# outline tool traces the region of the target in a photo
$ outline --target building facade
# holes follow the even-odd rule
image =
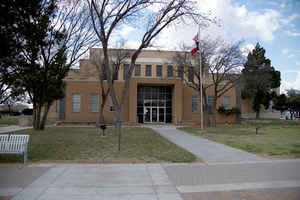
[[[188,86],[186,81],[193,81],[195,70],[191,70],[190,73],[183,73],[180,67],[173,61],[175,55],[182,52],[168,51],[144,50],[140,55],[136,62],[136,66],[129,82],[129,88],[122,118],[126,124],[139,124],[146,123],[163,124],[167,123],[178,124],[200,124],[200,107],[199,92]],[[95,123],[98,119],[101,100],[101,92],[99,80],[99,71],[92,60],[101,54],[101,49],[90,49],[90,59],[80,60],[80,69],[72,69],[65,78],[66,88],[66,95],[64,99],[57,101],[50,111],[49,116],[63,122],[80,123]],[[228,108],[237,107],[241,108],[240,88],[236,85],[217,100],[217,107],[223,105]],[[126,71],[128,68],[129,60],[120,67],[115,77],[114,86],[119,98],[124,85],[124,81],[126,77]],[[109,124],[114,123],[115,119],[114,107],[110,98],[107,99],[104,111],[104,121]],[[223,123],[227,122],[234,123],[236,120],[236,116],[226,116],[217,113],[217,123]],[[204,70],[205,75],[203,81],[205,85],[211,83],[208,72]],[[207,91],[208,103],[210,106],[213,93],[212,89]],[[198,68],[197,61],[191,61],[192,69]],[[103,85],[107,87],[105,80]]]

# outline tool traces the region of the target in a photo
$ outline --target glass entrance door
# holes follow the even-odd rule
[[[168,86],[138,86],[137,91],[137,119],[138,123],[171,123],[172,121],[172,87]]]
[[[165,108],[157,107],[145,107],[144,114],[144,122],[147,123],[165,123]]]

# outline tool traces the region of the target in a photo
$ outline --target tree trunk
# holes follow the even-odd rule
[[[36,105],[35,114],[34,118],[35,116],[34,125],[34,130],[40,130],[40,122],[41,110],[41,106],[39,105],[37,107]]]
[[[40,130],[44,130],[46,124],[47,118],[51,105],[50,103],[47,103],[45,107],[44,116],[43,114],[42,120],[39,127]]]
[[[97,121],[98,125],[103,124],[104,124],[104,117],[103,113],[104,115],[104,110],[105,104],[102,103],[100,107],[99,114],[98,123]]]
[[[260,111],[257,111],[256,114],[256,119],[259,119],[260,117]]]
[[[116,109],[116,125],[115,123],[116,129],[116,134],[118,137],[118,150],[120,153],[121,149],[121,145],[122,129],[122,124],[121,117],[121,113],[120,109]]]
[[[215,97],[213,105],[213,127],[216,127],[216,106],[217,102],[216,101],[216,97]]]

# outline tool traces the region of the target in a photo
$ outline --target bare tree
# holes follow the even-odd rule
[[[106,88],[105,86],[105,82],[103,81],[107,80],[107,74],[105,69],[104,68],[103,57],[103,53],[102,51],[98,51],[91,55],[92,65],[93,63],[96,67],[98,71],[98,76],[100,84],[101,98],[101,104],[99,110],[99,117],[97,123],[98,125],[104,123],[104,108],[108,97],[110,93],[110,88],[106,83]],[[114,84],[114,80],[116,80],[118,76],[120,68],[124,65],[126,59],[130,58],[130,54],[128,50],[124,49],[124,42],[122,41],[120,46],[118,48],[114,49],[110,49],[109,51],[110,59],[109,57],[110,63],[112,65],[109,66],[111,71],[112,71],[111,77],[110,77],[112,81],[112,87]]]
[[[190,17],[199,21],[208,20],[206,16],[202,15],[197,12],[195,3],[189,0],[171,0],[167,1],[151,0],[132,1],[96,0],[88,0],[91,15],[95,31],[98,37],[100,43],[103,49],[103,59],[104,66],[108,79],[107,81],[110,89],[110,95],[116,110],[115,114],[116,122],[116,130],[119,136],[119,151],[120,147],[122,115],[128,92],[129,83],[134,69],[136,60],[140,54],[142,50],[150,46],[152,41],[157,37],[159,33],[174,22],[187,17]],[[110,66],[108,46],[112,33],[115,32],[120,25],[128,23],[128,24],[137,25],[142,21],[144,21],[143,25],[145,25],[143,35],[137,49],[131,52],[129,68],[126,77],[120,100],[118,100],[115,89],[113,86],[111,77],[112,71]]]
[[[172,59],[174,63],[178,66],[177,71],[178,73],[182,73],[182,80],[184,84],[198,92],[200,98],[201,84],[201,79],[202,77],[202,81],[206,75],[203,72],[201,77],[199,71],[199,61],[200,57],[199,55],[193,56],[191,55],[190,50],[193,48],[189,46],[184,44],[181,44],[180,48],[182,52],[177,52],[173,59]],[[212,86],[212,84],[203,84],[202,86],[203,100],[203,104],[204,120],[205,124],[209,125],[210,123],[208,110],[207,93],[208,88]],[[202,72],[207,71],[208,66],[207,65],[207,61],[206,63],[203,49],[201,52],[202,62]],[[201,107],[201,100],[199,97],[199,103]]]
[[[203,104],[206,122],[209,124],[209,118],[207,96],[207,90],[212,87],[214,92],[213,94],[214,98],[212,109],[214,116],[214,126],[216,123],[216,107],[217,99],[234,87],[239,80],[241,76],[241,70],[245,60],[240,49],[241,41],[234,44],[230,44],[220,39],[213,40],[209,38],[206,38],[200,41],[201,46],[202,70],[207,72],[202,74],[204,76],[200,77],[199,71],[197,67],[192,67],[192,59],[199,59],[199,55],[193,56],[190,55],[189,52],[182,53],[178,53],[174,59],[174,60],[179,66],[183,66],[183,70],[187,78],[193,69],[195,77],[189,80],[187,79],[183,79],[186,85],[190,87],[199,92],[200,92],[200,79],[202,78],[204,80],[203,85]],[[183,50],[192,49],[183,45]]]

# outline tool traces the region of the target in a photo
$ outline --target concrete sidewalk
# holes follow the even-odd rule
[[[61,165],[55,165],[48,170],[48,172],[43,175],[22,191],[12,198],[12,200],[68,200],[66,199],[94,200],[98,199],[105,200],[182,200],[179,193],[169,180],[168,177],[160,164],[75,164],[63,164]]]
[[[200,159],[208,163],[223,162],[234,162],[257,161],[261,161],[265,159],[255,155],[238,149],[232,148],[223,144],[218,143],[190,134],[186,133],[183,131],[179,130],[175,128],[151,128],[167,139],[181,147],[192,153]]]
[[[0,175],[2,183],[0,185],[0,191],[5,192],[12,192],[15,187],[21,188],[16,192],[11,200],[63,200],[67,199],[94,200],[183,200],[230,200],[234,199],[239,200],[262,200],[265,194],[269,195],[268,199],[277,200],[280,196],[282,200],[284,195],[292,198],[284,198],[296,200],[300,199],[300,160],[285,160],[283,161],[263,161],[248,163],[237,163],[225,164],[221,163],[209,164],[198,163],[192,164],[34,164],[26,166],[23,168],[14,168],[2,170],[0,164]],[[271,190],[275,196],[268,194]],[[262,194],[258,198],[257,193]]]
[[[0,127],[0,134],[3,133],[10,133],[16,131],[30,129],[32,129],[32,127],[23,127],[15,125],[11,125],[11,126]]]

